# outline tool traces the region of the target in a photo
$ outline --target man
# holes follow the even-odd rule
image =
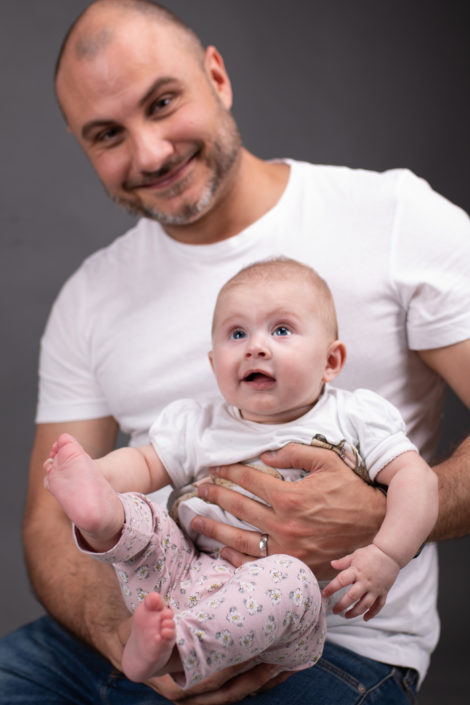
[[[432,450],[442,397],[441,375],[470,406],[470,326],[468,300],[468,218],[406,172],[377,175],[282,162],[265,163],[244,150],[230,112],[231,88],[221,57],[213,47],[203,50],[195,36],[171,16],[145,1],[99,0],[91,5],[70,31],[58,64],[56,90],[66,120],[114,201],[145,218],[134,230],[88,261],[65,286],[52,313],[42,345],[40,402],[25,521],[25,542],[29,571],[38,596],[55,618],[99,651],[118,668],[129,623],[112,573],[76,555],[68,523],[42,487],[42,464],[52,443],[63,430],[73,433],[92,455],[102,455],[113,447],[118,423],[139,443],[160,408],[174,398],[207,394],[212,385],[207,360],[210,314],[218,287],[245,263],[273,254],[286,254],[313,264],[333,287],[343,335],[351,353],[341,384],[348,387],[369,386],[392,399],[404,413],[410,433],[426,458]],[[370,688],[380,693],[383,702],[399,703],[415,680],[415,669],[423,677],[438,631],[434,609],[436,569],[434,549],[427,545],[403,578],[383,617],[368,624],[332,620],[324,663],[258,697],[258,702],[308,701],[312,691],[321,702],[348,703]],[[332,452],[288,446],[268,461],[273,465],[319,469],[307,482],[286,489],[274,480],[260,487],[255,474],[239,466],[221,471],[270,503],[272,510],[215,486],[208,490],[208,498],[258,526],[268,538],[267,550],[295,553],[325,578],[329,560],[368,542],[382,519],[383,505],[373,489],[363,486]],[[8,637],[0,647],[1,689],[6,702],[50,702],[99,702],[103,696],[115,702],[158,703],[183,697],[168,679],[150,684],[163,695],[120,679],[105,661],[46,619]],[[439,468],[441,514],[435,538],[469,532],[470,478],[468,440]],[[201,695],[186,696],[185,703],[234,702],[270,683],[268,668],[237,675],[233,670],[200,687]],[[198,528],[230,546],[225,555],[236,563],[261,553],[260,533],[238,531],[199,520]],[[149,332],[145,339],[133,335],[144,319]],[[338,257],[349,263],[339,268]]]

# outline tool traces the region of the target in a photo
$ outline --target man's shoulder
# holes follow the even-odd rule
[[[111,243],[89,255],[83,262],[81,268],[92,270],[103,267],[116,266],[133,266],[136,260],[139,260],[148,253],[162,232],[161,226],[157,223],[148,219],[140,219],[134,226],[121,235],[115,238]]]
[[[149,278],[149,263],[155,260],[155,248],[158,248],[158,233],[162,231],[158,224],[146,219],[142,219],[137,222],[135,226],[109,244],[86,257],[64,283],[59,294],[59,299],[69,298],[73,300],[101,302],[108,300],[126,284],[131,281],[142,281]]]
[[[406,168],[393,168],[381,171],[371,169],[331,164],[320,164],[297,160],[287,159],[286,162],[291,166],[293,178],[297,180],[315,180],[328,184],[347,187],[359,187],[363,184],[367,186],[374,184],[378,187],[395,189],[401,182],[424,182],[410,170]]]

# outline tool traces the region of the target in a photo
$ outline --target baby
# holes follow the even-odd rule
[[[275,664],[281,672],[311,667],[321,655],[325,634],[325,603],[317,582],[307,565],[288,555],[273,555],[249,562],[236,569],[219,556],[216,546],[206,546],[188,526],[194,514],[222,511],[187,492],[189,484],[207,476],[211,467],[241,461],[257,467],[260,453],[294,442],[332,446],[362,475],[367,467],[368,479],[388,486],[386,518],[372,543],[332,563],[339,573],[322,592],[325,599],[347,585],[333,611],[352,617],[363,613],[366,620],[378,614],[400,569],[412,559],[429,534],[437,517],[437,480],[405,435],[403,420],[392,405],[368,390],[348,392],[328,386],[343,369],[346,347],[338,339],[334,304],[328,286],[312,269],[291,259],[279,258],[250,265],[226,283],[218,295],[214,313],[210,361],[223,397],[205,401],[183,400],[168,405],[150,429],[150,446],[119,449],[102,458],[92,461],[73,437],[63,434],[54,445],[45,464],[48,487],[75,525],[75,539],[80,549],[115,566],[126,604],[134,613],[131,632],[123,652],[122,667],[129,679],[142,681],[168,672],[185,689],[224,667],[242,662]],[[186,533],[163,510],[144,496],[168,484],[182,489],[173,510]],[[300,481],[306,474],[303,470],[281,470],[283,480]],[[224,521],[240,523],[224,511]]]

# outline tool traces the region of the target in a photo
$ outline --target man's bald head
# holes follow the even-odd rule
[[[232,95],[230,82],[221,56],[214,47],[203,48],[197,36],[167,9],[148,0],[95,0],[77,20],[67,35],[59,58],[55,88],[59,104],[69,129],[86,153],[111,198],[134,214],[155,219],[169,227],[185,226],[201,218],[230,187],[241,160],[241,141],[231,113]]]
[[[149,0],[95,0],[82,12],[69,29],[64,39],[56,62],[55,75],[56,80],[61,68],[65,56],[70,52],[73,57],[79,60],[94,59],[100,51],[108,46],[115,36],[117,20],[130,13],[142,16],[163,26],[170,26],[179,31],[180,35],[202,63],[204,58],[204,49],[199,39],[193,30],[186,25],[181,19],[164,6]]]

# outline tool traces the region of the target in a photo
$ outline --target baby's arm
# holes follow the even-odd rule
[[[333,612],[339,613],[348,608],[345,616],[351,618],[363,613],[365,621],[375,616],[385,603],[385,599],[399,572],[416,554],[429,535],[436,521],[438,510],[437,477],[423,459],[415,451],[407,451],[390,462],[377,476],[379,482],[388,486],[386,516],[371,545],[359,549],[351,554],[332,562],[333,568],[341,571],[327,586],[322,593],[327,597],[349,584],[351,587],[335,606]]]
[[[120,448],[96,460],[101,471],[115,491],[122,493],[127,492],[137,492],[146,494],[157,490],[172,482],[163,464],[154,449],[152,445],[148,445],[134,448],[130,447]]]

